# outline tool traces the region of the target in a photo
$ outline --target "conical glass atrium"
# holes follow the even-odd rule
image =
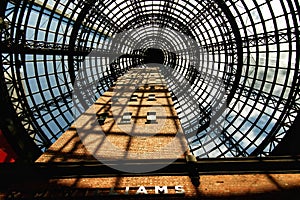
[[[299,110],[300,106],[299,91],[300,82],[299,69],[299,54],[300,50],[299,35],[300,10],[299,3],[293,0],[273,0],[251,1],[229,0],[173,0],[116,0],[60,0],[1,0],[0,4],[1,100],[2,119],[1,128],[18,153],[26,158],[34,159],[48,148],[67,130],[78,116],[73,111],[77,103],[73,96],[78,78],[87,77],[83,82],[85,86],[92,85],[86,93],[85,106],[90,106],[106,91],[113,86],[115,79],[140,66],[146,67],[150,63],[158,63],[165,67],[164,74],[190,150],[198,158],[218,158],[281,155],[300,153],[296,145],[289,143],[298,139],[296,125],[299,124]]]

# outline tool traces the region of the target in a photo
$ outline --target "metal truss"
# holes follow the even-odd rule
[[[133,0],[124,1],[76,0],[72,1],[4,0],[0,2],[1,60],[1,72],[3,89],[10,96],[2,101],[9,101],[13,107],[15,114],[29,136],[41,150],[45,150],[73,123],[72,110],[72,96],[73,88],[87,57],[99,54],[102,56],[98,64],[105,67],[94,89],[86,97],[90,103],[100,96],[112,85],[114,80],[129,70],[143,63],[144,56],[149,44],[139,35],[135,36],[145,43],[145,48],[130,50],[114,61],[110,61],[109,43],[111,38],[124,31],[149,26],[172,29],[186,35],[197,43],[214,63],[215,71],[211,78],[217,80],[214,85],[204,78],[209,75],[199,71],[199,67],[189,61],[189,55],[179,54],[162,49],[164,53],[164,64],[172,69],[179,76],[184,77],[192,89],[194,98],[198,103],[201,112],[194,121],[189,122],[198,133],[193,139],[186,133],[192,152],[197,156],[203,157],[199,149],[206,149],[207,157],[230,157],[269,156],[278,145],[282,149],[288,148],[280,145],[281,141],[293,137],[295,129],[291,129],[299,113],[300,104],[299,93],[299,48],[299,4],[292,0],[241,1],[235,0],[194,1],[182,0],[145,1]],[[215,145],[215,148],[209,148],[201,141],[209,129],[209,125],[212,115],[208,87],[218,88],[224,86],[225,117],[224,124],[216,124],[216,131],[220,136],[207,145]],[[185,112],[184,105],[173,96],[176,109]],[[167,40],[181,44],[170,36]],[[178,44],[174,49],[184,52]],[[87,85],[92,83],[82,82]]]

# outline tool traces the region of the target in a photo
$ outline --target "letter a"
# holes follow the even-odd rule
[[[144,186],[140,186],[136,193],[137,194],[148,194],[147,191]]]

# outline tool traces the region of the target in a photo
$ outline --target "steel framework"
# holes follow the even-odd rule
[[[299,33],[300,9],[297,1],[289,0],[246,1],[234,0],[191,1],[185,0],[174,0],[147,1],[132,0],[124,1],[104,0],[43,1],[35,0],[2,0],[0,4],[1,94],[1,105],[5,110],[1,126],[11,134],[10,140],[14,144],[22,138],[33,141],[19,145],[37,152],[36,146],[43,152],[74,122],[72,95],[75,80],[78,72],[82,67],[86,56],[91,52],[101,52],[102,57],[96,64],[106,66],[101,75],[98,86],[91,93],[92,99],[97,98],[112,85],[114,79],[134,67],[143,63],[143,54],[152,45],[147,39],[153,32],[143,33],[135,37],[144,43],[144,49],[133,50],[129,48],[125,54],[112,63],[109,62],[108,44],[111,38],[124,31],[149,26],[172,29],[186,35],[194,40],[204,51],[209,53],[217,69],[212,75],[225,85],[226,116],[223,122],[216,125],[220,136],[204,144],[203,139],[209,128],[208,124],[212,114],[210,106],[212,102],[209,92],[205,89],[210,84],[204,76],[195,69],[200,68],[189,63],[189,55],[164,51],[164,64],[170,66],[174,72],[189,81],[193,92],[193,98],[199,105],[201,112],[193,121],[182,121],[182,126],[195,127],[198,131],[196,135],[190,137],[186,129],[187,139],[193,154],[199,157],[230,157],[269,156],[275,149],[277,154],[289,154],[287,142],[280,144],[281,140],[292,141],[295,134],[294,122],[299,114],[300,103],[299,96],[300,77],[299,72],[299,58],[300,52]],[[182,118],[194,115],[189,111],[185,110],[183,101],[174,96],[175,106]],[[161,46],[173,45],[169,41],[180,43],[171,37],[161,42]],[[8,119],[13,119],[14,129],[9,128]],[[178,44],[173,49],[184,51]],[[294,149],[289,152],[300,153]],[[175,86],[170,90],[176,90]],[[40,153],[35,153],[35,157]]]

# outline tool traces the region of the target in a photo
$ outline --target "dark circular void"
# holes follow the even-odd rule
[[[31,1],[0,1],[1,57],[1,89],[3,93],[1,99],[12,107],[12,116],[16,116],[20,125],[40,149],[45,150],[74,122],[72,110],[72,92],[77,73],[84,65],[86,56],[91,52],[101,52],[102,57],[97,57],[90,63],[103,66],[102,71],[90,71],[90,74],[101,74],[98,86],[88,95],[95,99],[99,97],[112,85],[112,81],[134,67],[147,63],[158,63],[170,66],[172,70],[188,81],[193,89],[191,93],[198,104],[201,111],[197,120],[182,121],[182,126],[193,126],[198,135],[190,137],[188,132],[185,133],[191,151],[198,156],[218,157],[255,156],[266,156],[278,151],[285,152],[284,141],[292,140],[295,121],[299,112],[299,5],[296,1],[290,0],[243,1],[223,0],[205,1],[190,1],[186,0],[174,1],[121,1],[109,0],[103,1],[93,0],[59,1],[45,0],[43,4]],[[222,114],[226,118],[217,124],[218,138],[205,145],[203,139],[210,130],[209,125],[212,113],[210,104],[214,99],[210,96],[212,90],[224,84],[226,108]],[[111,63],[109,51],[111,39],[123,32],[137,29],[141,30],[135,36],[135,41],[131,43],[121,44],[123,55]],[[202,54],[192,53],[185,53],[187,48],[182,44],[188,44],[171,32],[163,37],[156,37],[155,29],[159,28],[170,29],[185,35],[196,43],[202,51]],[[192,116],[193,112],[187,109],[188,103],[174,97],[175,108],[183,116]],[[214,68],[202,74],[196,71],[210,62],[200,56],[205,52],[209,60],[214,63]],[[208,75],[220,82],[212,83],[207,80]],[[197,64],[192,62],[192,57],[197,59]],[[136,46],[143,47],[136,50]],[[175,86],[169,90],[176,90]]]
[[[164,64],[164,54],[162,50],[160,49],[149,48],[145,51],[143,61],[145,64],[150,63],[155,63]]]

